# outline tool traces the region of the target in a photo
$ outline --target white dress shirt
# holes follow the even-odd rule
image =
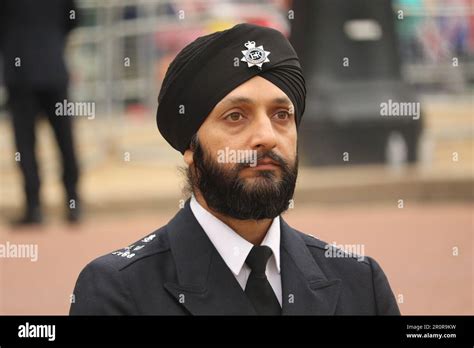
[[[226,224],[213,215],[200,205],[193,195],[191,196],[190,207],[195,217],[222,258],[244,291],[251,270],[245,262],[250,251],[254,245],[243,238]],[[281,306],[282,302],[282,291],[280,269],[280,221],[279,216],[274,219],[261,244],[270,247],[272,251],[272,255],[269,259],[266,266],[266,276]]]

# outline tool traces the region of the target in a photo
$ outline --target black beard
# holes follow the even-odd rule
[[[298,157],[296,156],[294,165],[290,167],[284,159],[272,151],[258,154],[257,160],[267,157],[279,164],[282,178],[278,178],[274,171],[270,170],[258,171],[253,183],[246,183],[245,179],[239,178],[239,173],[243,168],[250,167],[248,163],[238,163],[231,169],[226,169],[220,164],[214,161],[208,154],[204,153],[199,141],[194,141],[194,168],[187,167],[187,176],[188,184],[194,193],[197,188],[202,195],[209,208],[218,213],[240,220],[250,220],[273,219],[287,210],[294,193],[298,169]]]

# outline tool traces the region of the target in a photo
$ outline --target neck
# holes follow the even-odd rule
[[[260,245],[273,221],[272,219],[252,220],[241,220],[230,217],[226,215],[221,214],[213,210],[209,207],[204,199],[200,193],[196,191],[195,197],[199,204],[205,209],[227,225],[243,238],[249,242],[255,245]]]

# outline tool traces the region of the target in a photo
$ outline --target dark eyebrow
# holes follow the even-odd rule
[[[230,97],[221,102],[223,103],[221,104],[227,105],[244,104],[248,104],[252,105],[256,103],[252,99],[245,97]],[[271,100],[272,105],[273,104],[291,104],[291,102],[289,98],[285,97],[278,97]]]
[[[252,99],[245,97],[230,97],[222,101],[222,104],[228,105],[243,104],[254,104],[254,102]]]
[[[292,103],[289,98],[285,97],[279,97],[274,99],[273,98],[272,103],[277,104],[292,104]]]

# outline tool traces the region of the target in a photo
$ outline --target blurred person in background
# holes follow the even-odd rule
[[[55,105],[67,100],[69,77],[63,55],[67,35],[77,24],[77,11],[73,0],[1,0],[0,5],[0,51],[3,56],[3,70],[5,83],[8,94],[8,104],[11,114],[19,166],[23,177],[26,202],[23,215],[12,223],[16,226],[39,223],[43,221],[40,196],[40,179],[35,150],[35,129],[36,119],[39,114],[44,114],[52,127],[60,151],[63,169],[63,182],[66,194],[67,221],[77,223],[81,214],[77,188],[79,176],[79,170],[74,145],[71,117],[56,116]]]

